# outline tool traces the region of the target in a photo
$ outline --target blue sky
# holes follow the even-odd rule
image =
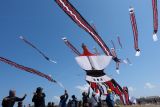
[[[68,91],[70,95],[74,94],[80,98],[81,94],[78,89],[74,88],[77,86],[82,86],[86,84],[85,79],[85,73],[78,65],[74,59],[75,55],[66,47],[61,38],[65,36],[76,46],[78,50],[82,51],[81,47],[81,43],[85,43],[91,51],[94,46],[102,53],[102,51],[89,34],[80,28],[67,16],[53,0],[0,0],[0,52],[0,56],[5,57],[20,64],[36,69],[47,74],[51,74],[56,80],[62,82]],[[159,82],[160,68],[159,58],[160,52],[160,41],[154,42],[152,41],[153,24],[152,7],[151,0],[125,0],[121,1],[113,0],[99,0],[101,1],[93,0],[70,0],[70,1],[84,17],[89,23],[94,22],[100,35],[109,47],[112,47],[110,40],[114,40],[118,48],[116,40],[117,35],[119,35],[124,48],[118,52],[118,56],[122,59],[128,57],[134,65],[131,66],[122,64],[120,67],[120,75],[117,75],[115,71],[115,63],[112,61],[110,65],[105,70],[105,72],[116,80],[122,86],[128,86],[130,90],[130,94],[137,97],[141,96],[160,95],[160,80]],[[45,79],[35,75],[22,71],[3,63],[0,63],[0,82],[1,86],[0,91],[1,92],[0,99],[8,95],[8,91],[14,88],[17,92],[17,96],[22,96],[26,93],[28,95],[24,102],[26,104],[30,103],[34,92],[38,86],[42,86],[46,95],[46,102],[51,101],[57,101],[53,97],[63,94],[63,89],[56,85],[49,82]],[[134,6],[136,16],[139,34],[139,46],[141,50],[141,57],[134,57],[135,52],[133,46],[133,37],[128,10],[130,6]],[[45,60],[33,49],[24,43],[19,38],[19,36],[23,36],[34,44],[51,58],[56,60],[58,64],[53,64]],[[159,31],[157,35],[160,35]]]

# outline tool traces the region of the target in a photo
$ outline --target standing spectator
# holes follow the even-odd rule
[[[27,107],[31,107],[31,103],[30,105],[29,103]]]
[[[15,90],[10,90],[9,92],[9,96],[5,97],[2,102],[2,107],[13,107],[15,103],[16,102],[23,101],[25,99],[26,95],[25,93],[24,97],[20,98],[15,96],[17,95],[16,94]]]
[[[89,93],[83,92],[82,95],[83,107],[89,107],[90,103],[89,102]]]
[[[23,102],[19,101],[21,102],[18,102],[18,107],[23,107]]]
[[[93,91],[91,98],[91,107],[98,107],[98,100],[95,93]]]
[[[108,89],[107,92],[106,102],[108,106],[109,107],[114,107],[114,96],[111,89]]]
[[[71,107],[71,99],[69,99],[67,106],[67,107]]]
[[[53,101],[51,105],[53,106],[52,107],[54,107],[54,106],[55,105]]]
[[[50,102],[49,101],[47,107],[52,107],[52,103]]]
[[[78,102],[76,97],[74,96],[76,95],[72,95],[71,106],[72,107],[78,107]]]
[[[82,107],[82,101],[79,101],[78,103],[78,107]]]
[[[43,89],[40,87],[38,87],[36,91],[36,93],[34,93],[34,95],[32,99],[32,102],[34,102],[34,107],[45,107],[45,93],[42,92]]]
[[[64,95],[61,95],[60,98],[59,107],[66,107],[66,103],[68,98],[68,94],[66,89]]]

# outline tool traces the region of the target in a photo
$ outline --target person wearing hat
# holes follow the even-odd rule
[[[9,96],[5,97],[2,102],[2,107],[13,107],[15,103],[16,102],[23,101],[26,97],[27,96],[25,93],[24,97],[21,98],[17,97],[16,96],[16,91],[14,90],[10,90],[9,92]]]
[[[78,102],[76,97],[74,96],[76,95],[72,95],[71,106],[72,107],[78,107]]]
[[[40,87],[39,86],[34,94],[33,99],[32,97],[32,102],[34,102],[34,107],[45,107],[45,93],[42,92],[43,88]]]
[[[111,89],[108,89],[107,91],[106,102],[108,107],[114,107],[114,97]]]

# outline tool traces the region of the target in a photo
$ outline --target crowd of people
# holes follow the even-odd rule
[[[68,99],[69,97],[67,90],[65,90],[64,94],[60,96],[60,100],[58,105],[57,106],[53,103],[55,102],[48,102],[48,103],[46,106],[45,99],[46,95],[45,94],[43,91],[43,88],[39,87],[38,87],[32,98],[32,102],[35,104],[32,106],[30,104],[26,107],[103,107],[102,104],[101,95],[100,95],[97,97],[95,92],[92,92],[92,94],[90,97],[90,91],[82,93],[82,98],[79,102],[74,94],[73,96],[72,94],[71,99]],[[24,107],[23,102],[27,95],[26,94],[21,98],[17,97],[16,95],[16,91],[14,90],[10,90],[9,92],[9,96],[3,98],[2,103],[2,107],[13,107],[17,102],[17,106],[20,107]],[[105,101],[107,105],[104,107],[114,107],[114,94],[113,94],[111,89],[108,89],[107,92],[106,96],[106,100]]]

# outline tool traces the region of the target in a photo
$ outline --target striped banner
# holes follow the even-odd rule
[[[130,14],[130,18],[133,32],[134,40],[134,47],[136,51],[136,55],[134,56],[139,56],[140,54],[140,50],[138,46],[138,31],[136,21],[134,10],[134,8],[130,8],[129,10]]]
[[[112,56],[110,51],[106,44],[105,43],[102,39],[97,33],[94,29],[82,16],[75,8],[68,0],[55,0],[55,1],[63,10],[74,22],[87,32],[92,36],[92,37],[98,44],[102,49],[107,56]]]
[[[45,78],[51,82],[57,82],[51,78],[51,76],[45,74],[41,72],[40,72],[37,70],[27,67],[24,66],[16,63],[12,61],[2,57],[0,57],[0,61],[4,62],[4,63],[8,64],[17,68],[28,72],[31,73],[35,74],[44,78]]]
[[[33,48],[37,51],[39,52],[37,53],[40,53],[46,60],[51,62],[55,63],[57,62],[53,60],[48,57],[41,51],[35,46],[30,42],[27,40],[22,36],[18,37],[25,42],[27,44]]]
[[[64,37],[62,38],[64,42],[76,55],[80,56],[82,54],[71,44],[72,43],[68,41],[66,37]]]
[[[154,29],[153,34],[153,40],[156,41],[158,40],[157,36],[158,28],[158,13],[157,4],[157,0],[152,0],[153,16],[153,25]]]

